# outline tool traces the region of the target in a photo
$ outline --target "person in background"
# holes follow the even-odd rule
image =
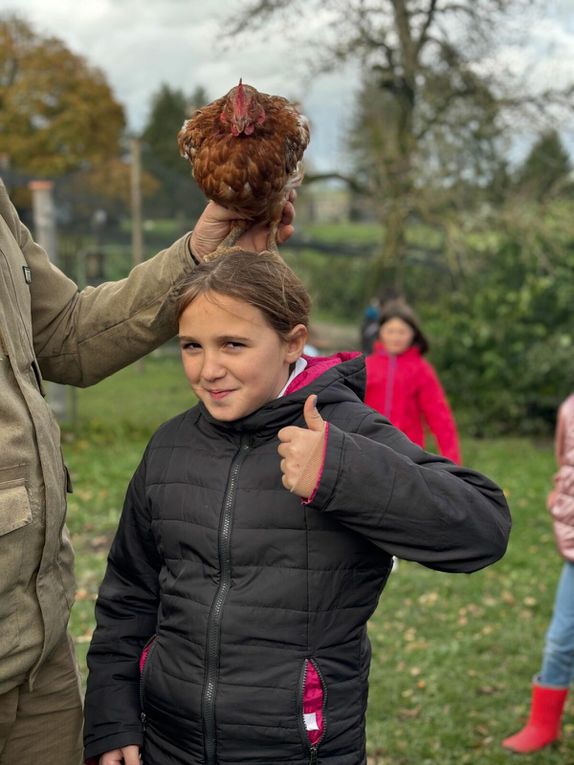
[[[365,309],[361,326],[361,351],[366,354],[371,353],[378,334],[381,310],[379,298],[372,298]]]
[[[381,310],[378,334],[372,353],[366,358],[367,380],[365,403],[385,416],[417,445],[424,447],[425,443],[424,425],[426,424],[434,436],[441,454],[456,463],[461,465],[461,456],[456,424],[445,393],[434,369],[423,357],[429,348],[429,344],[421,329],[418,319],[408,304],[402,300],[396,299],[384,304]]]
[[[547,507],[553,519],[554,530],[558,550],[564,561],[556,593],[553,614],[546,636],[541,670],[535,677],[532,685],[530,714],[526,725],[517,733],[505,739],[502,744],[505,748],[518,753],[528,753],[538,751],[558,739],[562,714],[570,686],[574,678],[574,393],[563,402],[558,413],[555,441],[556,457],[559,469],[555,477],[555,486],[548,496]]]
[[[49,262],[49,258],[22,223],[0,179],[0,765],[20,763],[79,765],[82,761],[82,704],[72,642],[67,632],[69,613],[74,600],[73,551],[65,525],[67,492],[71,491],[70,479],[63,462],[59,428],[45,399],[43,379],[82,387],[89,386],[154,349],[175,334],[177,326],[173,286],[224,239],[231,227],[233,213],[209,203],[194,229],[164,251],[133,269],[126,279],[79,291],[77,285]],[[269,233],[258,225],[245,234],[242,243],[255,249],[264,248]],[[292,234],[293,205],[286,205],[280,242]]]

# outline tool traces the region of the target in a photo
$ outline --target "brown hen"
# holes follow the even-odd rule
[[[303,175],[301,160],[310,138],[308,121],[293,104],[284,98],[261,93],[240,80],[239,85],[231,89],[227,95],[196,111],[183,125],[178,135],[178,143],[181,155],[189,160],[195,180],[208,198],[237,213],[238,218],[246,219],[244,224],[238,222],[216,252],[233,245],[244,230],[255,222],[269,223],[270,229],[268,246],[276,251],[276,232],[290,191],[300,185]]]

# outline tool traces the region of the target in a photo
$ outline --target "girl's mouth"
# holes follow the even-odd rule
[[[223,390],[208,390],[207,392],[210,397],[214,400],[221,400],[230,395],[233,391],[229,389],[225,389]]]

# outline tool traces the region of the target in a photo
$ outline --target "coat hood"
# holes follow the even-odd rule
[[[303,407],[308,395],[316,394],[318,398],[317,405],[319,409],[328,404],[335,404],[347,401],[363,401],[366,387],[365,357],[359,352],[341,352],[328,357],[305,357],[308,366],[291,382],[284,396],[273,400],[245,417],[232,422],[222,422],[212,416],[202,402],[198,405],[202,416],[215,428],[226,432],[249,433],[266,438],[276,434],[280,428],[303,421]]]

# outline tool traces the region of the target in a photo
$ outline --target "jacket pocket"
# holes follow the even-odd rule
[[[157,643],[157,634],[154,634],[145,645],[141,652],[139,659],[139,689],[140,711],[140,718],[145,729],[146,720],[145,705],[145,685],[146,679],[149,673],[150,662]]]
[[[0,536],[4,536],[29,524],[32,520],[32,514],[25,479],[21,479],[0,483]]]
[[[18,604],[22,559],[26,534],[25,527],[32,523],[32,512],[26,485],[25,466],[0,469],[0,621],[2,628],[0,635],[0,658],[6,656],[14,646],[19,636],[18,615]]]
[[[298,712],[299,726],[303,742],[309,753],[309,765],[315,765],[318,761],[318,750],[321,742],[325,736],[327,724],[327,689],[320,669],[316,661],[312,659],[306,659],[302,667],[299,684],[298,703],[297,708]]]

